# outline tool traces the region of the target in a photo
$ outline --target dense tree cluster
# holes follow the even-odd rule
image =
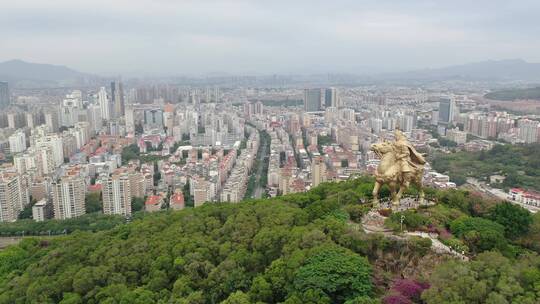
[[[407,239],[387,237],[380,234],[367,234],[358,229],[359,218],[368,211],[373,183],[369,178],[363,177],[339,183],[325,183],[306,193],[299,193],[271,199],[249,200],[239,204],[213,203],[176,212],[138,213],[132,222],[115,226],[99,232],[79,231],[58,238],[36,239],[31,238],[0,252],[0,303],[226,303],[230,304],[257,303],[315,304],[320,303],[368,304],[387,303],[537,303],[540,292],[539,257],[520,245],[533,249],[540,230],[540,217],[524,220],[522,212],[505,205],[493,206],[468,193],[460,191],[428,192],[440,202],[438,206],[419,209],[406,225],[437,229],[453,234],[458,242],[476,240],[468,244],[477,255],[473,262],[449,261],[431,253],[431,239],[412,237]],[[529,229],[517,230],[505,228],[519,222],[530,222]],[[486,235],[495,244],[501,240],[501,246],[492,246],[482,238]],[[420,267],[429,267],[426,273],[410,273]]]
[[[50,235],[67,234],[77,230],[97,232],[96,231],[108,230],[118,225],[125,223],[125,219],[121,216],[115,215],[104,215],[100,213],[94,213],[90,214],[86,214],[80,217],[63,220],[58,220],[52,219],[38,222],[28,219],[7,223],[0,223],[0,236],[11,236],[34,235]]]
[[[481,180],[488,181],[490,175],[501,174],[507,177],[501,186],[506,188],[511,187],[522,187],[540,190],[540,148],[540,144],[531,144],[529,145],[495,145],[490,151],[470,152],[461,152],[448,154],[444,153],[436,153],[431,156],[431,163],[434,169],[440,172],[445,172],[449,174],[451,179],[459,185],[465,183],[467,177],[473,177]]]
[[[279,303],[343,303],[347,301],[359,301],[374,294],[370,264],[366,257],[369,242],[364,234],[350,228],[347,223],[348,214],[341,209],[348,204],[358,204],[360,197],[364,196],[361,179],[338,184],[326,184],[311,192],[283,197],[278,199],[249,201],[242,204],[207,204],[197,209],[149,214],[126,225],[121,225],[111,230],[95,233],[79,231],[65,237],[49,240],[47,246],[36,244],[28,247],[22,261],[16,260],[1,273],[0,303],[30,302],[49,303],[221,303]],[[350,188],[354,195],[338,199],[334,194]]]
[[[507,259],[497,252],[486,252],[479,255],[474,261],[467,263],[453,261],[444,264],[437,268],[430,280],[431,286],[422,296],[428,304],[451,303],[508,303],[531,304],[537,303],[540,299],[540,258],[536,255],[526,255],[517,260]]]

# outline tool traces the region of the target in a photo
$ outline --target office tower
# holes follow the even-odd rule
[[[25,114],[26,122],[26,126],[31,129],[35,127],[36,123],[35,119],[34,118],[34,114],[32,113],[27,113]]]
[[[326,175],[326,165],[323,158],[319,156],[314,158],[311,166],[312,182],[312,187],[316,187],[317,186],[323,182],[325,182],[327,178]]]
[[[58,114],[56,111],[52,111],[44,114],[45,120],[45,124],[49,127],[49,131],[52,132],[58,132],[59,127]]]
[[[130,104],[126,106],[125,111],[125,118],[126,132],[131,133],[131,132],[135,132],[135,120],[134,116],[135,114],[133,105]]]
[[[335,88],[326,88],[325,91],[324,103],[325,107],[336,107],[336,108],[340,106],[338,103],[338,98],[337,89]]]
[[[110,115],[111,118],[116,118],[123,117],[125,114],[125,108],[123,90],[123,86],[121,82],[117,81],[113,82],[111,82],[112,112]]]
[[[107,94],[105,87],[101,87],[98,93],[97,99],[98,99],[99,106],[101,111],[101,118],[105,120],[109,120],[111,117],[110,118],[111,107],[108,99]]]
[[[254,104],[254,114],[257,115],[262,115],[264,110],[264,106],[262,102],[259,101]]]
[[[304,94],[304,110],[307,112],[321,111],[322,97],[322,90],[320,89],[305,89]]]
[[[433,110],[431,116],[431,125],[437,125],[439,121],[439,111],[437,110]]]
[[[454,118],[455,112],[455,103],[452,99],[447,97],[443,98],[441,96],[439,103],[439,118],[438,122],[444,124],[451,124]]]
[[[130,179],[127,173],[123,173],[121,174],[114,174],[111,176],[105,176],[101,179],[102,183],[103,205],[103,214],[117,214],[125,216],[131,216],[131,198]]]
[[[85,183],[83,178],[78,176],[66,176],[52,183],[54,214],[55,219],[65,219],[77,217],[85,214]]]
[[[149,126],[156,127],[162,127],[163,125],[163,110],[159,109],[154,109],[150,110],[145,110],[144,113],[144,124]]]
[[[0,82],[0,109],[4,109],[8,107],[9,107],[10,101],[10,96],[8,84],[7,82]]]
[[[94,104],[89,106],[87,110],[88,114],[88,120],[92,129],[93,129],[93,133],[98,133],[101,129],[103,125],[103,121],[102,114],[101,106],[98,104]]]
[[[25,151],[26,149],[26,137],[25,133],[21,130],[19,130],[10,136],[9,137],[9,145],[11,154],[19,153]]]
[[[19,175],[11,173],[4,173],[0,173],[0,222],[12,222],[16,220],[19,214],[29,202],[28,201],[28,194]]]

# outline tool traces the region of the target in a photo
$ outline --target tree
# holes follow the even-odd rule
[[[529,284],[529,278],[539,279],[540,272],[538,266],[540,261],[538,256],[530,256],[521,260],[511,260],[504,257],[498,252],[486,252],[478,255],[476,259],[468,263],[455,261],[446,262],[436,269],[430,279],[431,287],[422,293],[422,298],[427,304],[452,303],[538,303],[539,298],[536,292],[537,288]],[[532,277],[528,276],[533,273]]]
[[[136,197],[132,197],[131,204],[132,208],[132,212],[140,211],[144,209],[145,200],[144,198]]]
[[[221,303],[224,304],[249,304],[251,303],[249,299],[248,295],[247,295],[241,291],[237,291],[229,296],[226,300]]]
[[[497,204],[491,211],[488,218],[497,223],[501,224],[504,228],[505,232],[505,236],[510,239],[515,239],[526,234],[533,220],[531,213],[527,210],[517,205],[513,204],[509,202],[502,202],[504,203]]]
[[[462,217],[451,222],[450,227],[451,230],[457,237],[462,238],[473,253],[477,253],[493,249],[497,249],[502,250],[508,244],[504,236],[504,227],[501,225],[487,219],[472,217]]]
[[[319,249],[317,253],[307,259],[306,263],[297,272],[294,284],[297,290],[303,292],[312,289],[321,290],[335,302],[340,302],[360,296],[366,296],[370,294],[372,286],[370,277],[371,267],[365,258],[359,256],[348,250],[335,247],[324,247]]]
[[[30,204],[26,205],[23,210],[19,213],[18,217],[19,221],[21,219],[31,219],[32,217],[32,207],[38,202],[33,198],[32,197]]]
[[[103,205],[100,192],[89,192],[85,197],[85,205],[86,213],[102,212],[103,206]]]
[[[540,253],[540,213],[535,213],[532,217],[532,222],[526,235],[523,236],[519,241],[522,245],[526,247],[536,251],[538,253]]]

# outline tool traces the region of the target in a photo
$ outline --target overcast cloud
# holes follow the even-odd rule
[[[278,0],[251,1],[117,0],[20,0],[14,1],[0,0],[0,60],[19,59],[35,62],[67,65],[78,70],[100,74],[189,75],[221,72],[255,74],[333,72],[362,73],[368,71],[434,67],[493,59],[522,58],[531,62],[540,62],[540,1],[462,0],[445,1],[397,0],[393,1],[327,0],[284,1]]]

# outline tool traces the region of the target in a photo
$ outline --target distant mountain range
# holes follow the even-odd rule
[[[93,75],[76,71],[65,66],[46,64],[31,63],[20,60],[11,60],[0,63],[0,81],[8,81],[12,87],[55,87],[83,85],[89,85],[99,80],[98,76]]]
[[[494,61],[494,60],[451,66],[441,68],[416,70],[407,72],[386,74],[377,78],[416,80],[426,80],[430,81],[445,80],[517,80],[540,81],[540,63],[530,63],[520,59],[513,59],[509,60],[502,60]]]
[[[540,82],[540,63],[530,63],[520,59],[488,61],[438,68],[414,70],[406,72],[375,74],[371,76],[350,75],[337,83],[356,83],[365,81],[378,82],[392,81],[401,82],[418,82],[452,80],[476,81],[480,80],[489,81],[506,81],[519,80],[535,82]],[[0,81],[9,81],[11,86],[23,88],[58,87],[89,86],[94,86],[102,84],[106,78],[77,71],[65,66],[57,65],[31,63],[20,60],[11,60],[0,63]],[[297,83],[312,82],[301,76],[291,76]]]

